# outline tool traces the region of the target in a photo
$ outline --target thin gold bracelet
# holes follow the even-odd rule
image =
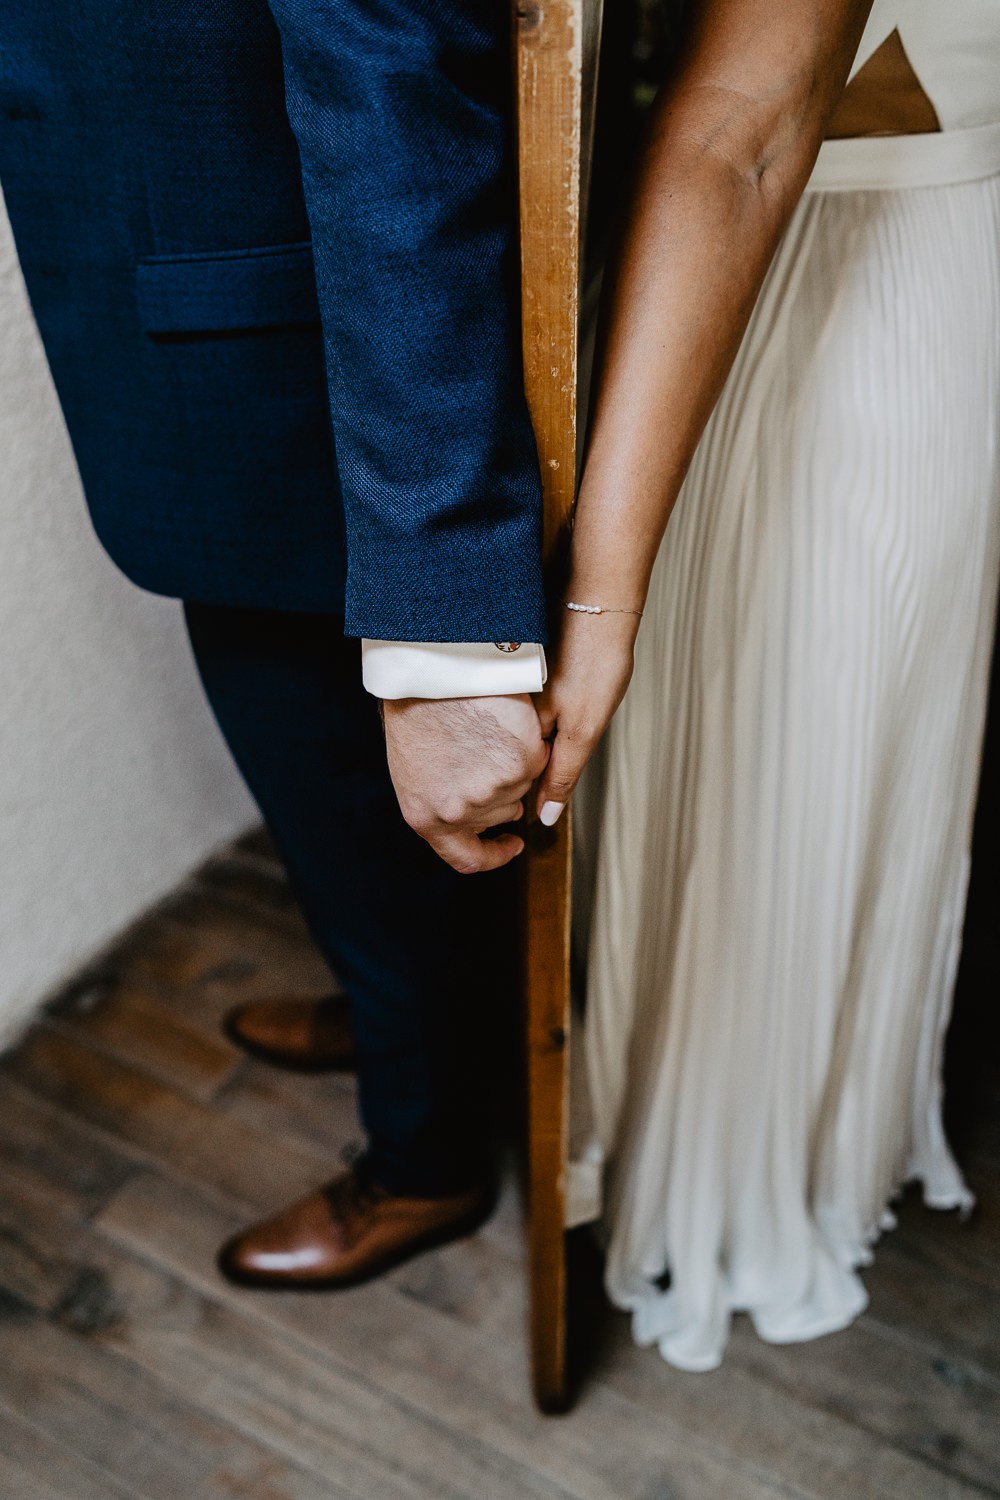
[[[596,615],[607,613],[635,615],[641,617],[643,613],[642,609],[635,610],[631,609],[609,608],[599,605],[590,605],[569,601],[563,601],[566,608],[574,612]]]

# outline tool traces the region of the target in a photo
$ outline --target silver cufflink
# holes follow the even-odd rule
[[[499,651],[506,653],[513,653],[520,649],[521,642],[495,642],[494,644]]]

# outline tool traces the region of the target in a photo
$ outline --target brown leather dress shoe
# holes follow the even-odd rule
[[[253,1002],[237,1007],[225,1018],[224,1029],[230,1039],[249,1052],[274,1064],[299,1071],[351,1070],[355,1063],[349,1004],[345,995],[336,995],[317,999],[290,999]]]
[[[350,1170],[331,1183],[228,1241],[219,1252],[218,1267],[228,1279],[242,1285],[280,1289],[337,1289],[358,1284],[393,1267],[418,1252],[468,1234],[482,1222],[492,1206],[492,1194],[481,1187],[456,1196],[429,1199],[397,1196]]]

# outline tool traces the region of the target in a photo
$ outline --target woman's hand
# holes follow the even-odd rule
[[[665,530],[695,449],[733,361],[773,254],[808,178],[858,48],[872,0],[701,0],[690,7],[687,41],[654,109],[626,223],[606,271],[585,464],[572,529],[570,599],[624,607],[644,597]],[[567,614],[565,635],[539,708],[543,733],[555,736],[541,787],[546,823],[554,823],[624,692],[631,675],[634,616]]]
[[[542,732],[551,743],[551,755],[540,784],[537,804],[541,821],[550,827],[559,818],[589,759],[624,696],[633,671],[633,649],[638,619],[636,615],[606,613],[597,616],[568,612],[563,632],[545,689],[537,703]]]

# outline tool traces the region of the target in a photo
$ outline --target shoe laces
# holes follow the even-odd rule
[[[388,1196],[386,1190],[355,1168],[328,1183],[323,1190],[333,1219],[338,1223],[349,1240],[355,1238],[360,1222],[369,1214],[370,1210]]]

